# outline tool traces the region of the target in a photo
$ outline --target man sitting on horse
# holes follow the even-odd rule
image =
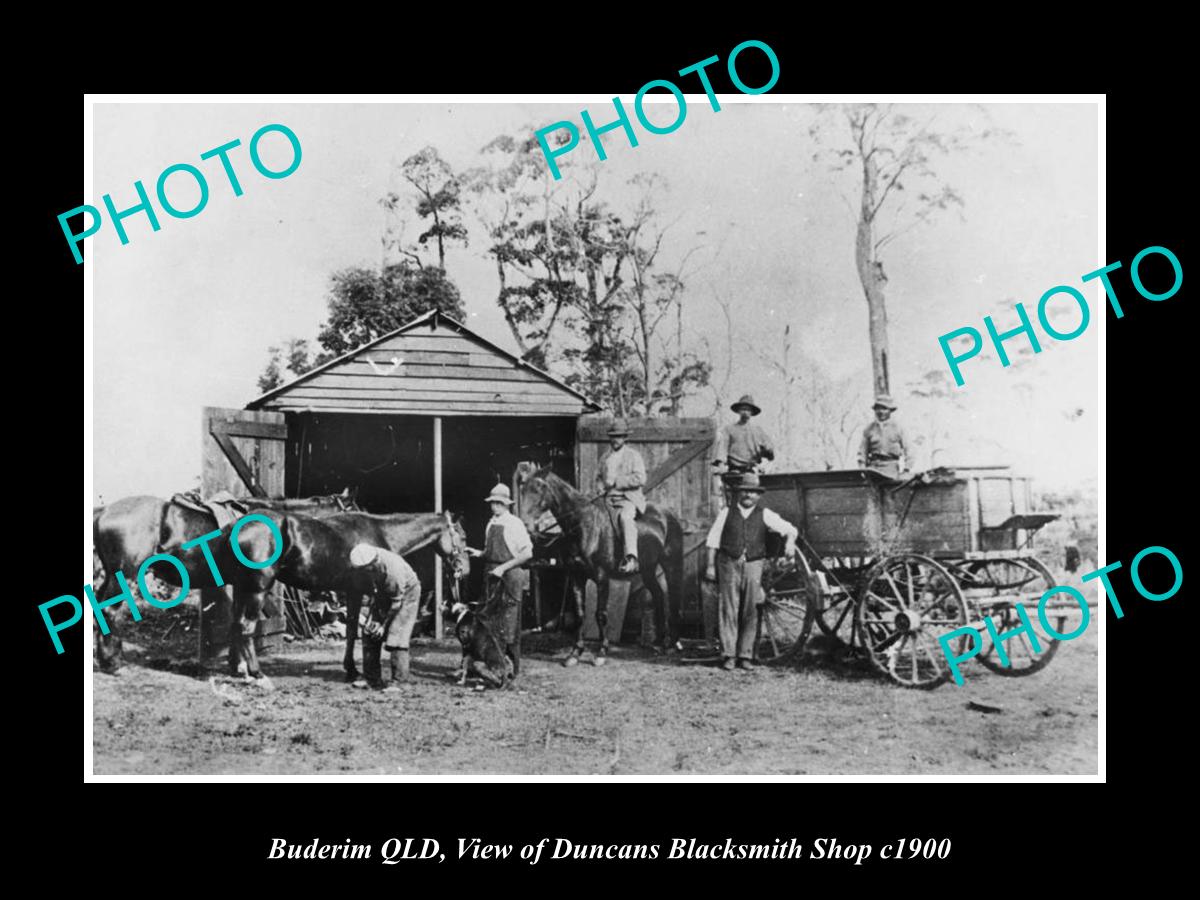
[[[608,431],[611,448],[601,459],[597,479],[598,486],[606,495],[609,503],[618,513],[621,528],[624,556],[616,569],[619,574],[630,575],[639,570],[636,517],[645,511],[647,502],[642,490],[647,480],[645,463],[640,453],[625,444],[630,432],[627,425],[618,421]]]
[[[421,587],[418,577],[403,557],[385,549],[360,542],[349,552],[352,566],[367,568],[375,587],[366,608],[367,616],[362,626],[364,681],[355,682],[355,687],[384,687],[390,691],[399,690],[398,682],[410,680],[409,644],[420,603]],[[389,651],[391,666],[391,683],[386,685],[382,678],[381,646]]]

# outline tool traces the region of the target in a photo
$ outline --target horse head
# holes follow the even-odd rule
[[[455,584],[469,574],[470,559],[467,547],[467,539],[465,531],[460,521],[449,510],[443,513],[445,525],[439,537],[438,550],[441,555],[451,561]]]
[[[548,514],[555,515],[555,493],[551,479],[557,479],[548,467],[538,468],[534,463],[520,462],[516,470],[520,515],[523,523],[531,534],[537,532],[539,520]]]

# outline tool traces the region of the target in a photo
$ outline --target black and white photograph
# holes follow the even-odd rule
[[[1104,237],[1102,97],[824,96],[703,92],[681,78],[682,96],[662,89],[612,100],[490,96],[231,99],[93,97],[86,210],[64,222],[64,254],[86,254],[92,353],[89,442],[93,580],[74,631],[89,632],[89,770],[95,778],[514,779],[732,779],[1103,777],[1101,587],[1100,498],[1104,475],[1102,349]],[[1152,253],[1139,263],[1147,291],[1167,292],[1174,258]],[[66,603],[43,610],[50,642],[68,638]],[[1123,281],[1122,303],[1143,303]]]

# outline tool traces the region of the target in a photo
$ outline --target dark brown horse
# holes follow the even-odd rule
[[[165,553],[180,559],[188,573],[190,588],[217,587],[200,545],[184,550],[182,545],[217,530],[217,521],[211,512],[199,510],[185,504],[144,495],[120,499],[94,511],[93,524],[94,553],[104,577],[94,579],[93,590],[99,603],[120,594],[117,572],[132,586],[142,564],[153,555]],[[344,495],[285,500],[251,498],[241,501],[255,511],[276,508],[319,516],[342,512],[349,497]],[[115,671],[120,665],[120,640],[113,634],[102,634],[93,616],[97,658],[103,671]],[[180,583],[179,573],[171,564],[159,562],[151,565],[150,571],[163,580],[176,585]],[[207,543],[215,558],[221,544],[228,541],[229,525],[221,535]],[[124,604],[107,609],[120,617]]]
[[[235,562],[232,543],[223,548],[228,562],[220,566],[236,572],[232,580],[234,603],[230,634],[230,670],[239,674],[244,662],[247,676],[261,678],[252,636],[264,596],[276,579],[289,586],[307,590],[344,592],[347,596],[345,671],[351,682],[358,674],[354,661],[354,650],[363,595],[374,591],[368,572],[349,563],[349,551],[360,542],[407,555],[436,542],[435,551],[451,563],[455,593],[458,580],[466,576],[469,566],[465,532],[449,512],[437,513],[374,515],[365,513],[345,513],[319,518],[290,514],[265,513],[277,524],[283,540],[283,551],[271,565],[257,570]],[[244,557],[256,561],[265,561],[273,555],[275,540],[268,525],[256,519],[241,529],[236,543]]]
[[[585,588],[587,579],[597,584],[596,620],[600,635],[600,645],[593,662],[600,666],[606,661],[609,643],[607,634],[609,579],[631,577],[618,574],[614,523],[602,497],[591,500],[546,468],[536,470],[523,463],[518,469],[522,519],[532,532],[537,519],[549,511],[562,529],[563,561],[568,569],[578,622],[576,641],[563,665],[574,666],[585,648],[583,637]],[[650,502],[637,521],[639,562],[643,583],[654,599],[657,646],[664,651],[678,638],[683,579],[683,532],[677,515],[658,505]],[[667,613],[668,604],[656,575],[660,565],[665,575],[669,600],[669,623]]]

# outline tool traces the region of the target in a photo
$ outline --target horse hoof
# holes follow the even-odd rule
[[[232,674],[239,676],[246,677],[249,675],[249,671],[247,663],[244,661],[239,662]]]
[[[275,690],[273,683],[270,678],[264,675],[261,675],[253,681],[258,688],[264,691],[271,692]]]
[[[599,655],[594,658],[593,663],[594,666],[601,666],[606,664],[608,660],[606,656],[601,656]]]
[[[572,655],[563,660],[563,665],[566,667],[573,667],[577,665],[579,661],[578,656]]]
[[[360,674],[356,671],[346,671],[344,678],[346,683],[350,683],[352,684],[361,679]]]

